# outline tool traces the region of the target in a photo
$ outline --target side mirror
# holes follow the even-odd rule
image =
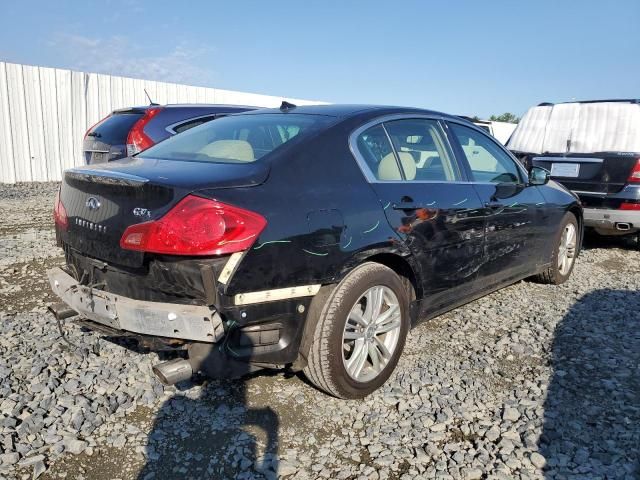
[[[547,184],[550,178],[550,172],[542,167],[533,166],[529,173],[529,185],[543,185]]]

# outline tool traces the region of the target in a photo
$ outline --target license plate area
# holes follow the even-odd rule
[[[553,163],[551,169],[551,177],[578,178],[580,171],[580,163],[564,163]]]
[[[92,289],[81,285],[78,289],[77,299],[79,304],[76,305],[78,311],[94,321],[105,324],[113,328],[121,328],[118,321],[115,301],[107,294],[98,290]]]
[[[93,152],[92,155],[91,163],[93,164],[98,163],[102,163],[106,161],[106,156],[107,154],[103,152]]]
[[[58,267],[47,271],[53,292],[81,316],[100,324],[116,329],[132,333],[213,343],[219,341],[224,335],[225,331],[222,319],[218,312],[206,306],[141,301],[90,288],[77,283],[74,278]]]
[[[104,324],[117,329],[121,328],[118,319],[116,302],[116,298],[108,293],[98,290],[92,289],[86,286],[78,284],[71,276],[58,269],[52,269],[48,274],[52,290],[73,309],[91,320]]]

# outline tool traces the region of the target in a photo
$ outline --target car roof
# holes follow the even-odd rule
[[[239,105],[217,104],[168,104],[163,106],[165,108],[193,108],[197,109],[200,108],[204,109],[215,108],[228,109],[232,110],[237,109],[257,109],[261,107],[243,105]]]
[[[458,117],[440,112],[431,110],[409,107],[379,105],[357,104],[327,104],[325,105],[309,105],[295,106],[288,108],[284,108],[262,109],[243,113],[243,115],[249,115],[271,113],[295,113],[313,115],[322,115],[335,117],[344,119],[356,116],[360,114],[366,113],[370,114],[378,111],[382,114],[409,113],[414,113],[436,115],[454,119]]]
[[[231,105],[223,104],[168,104],[164,105],[156,104],[151,105],[128,107],[114,110],[113,113],[119,114],[124,113],[143,113],[150,108],[159,107],[166,109],[188,109],[213,111],[211,110],[220,111],[243,111],[252,110],[260,108],[255,106]]]

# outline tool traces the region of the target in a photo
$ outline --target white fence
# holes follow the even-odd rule
[[[267,107],[279,106],[283,99],[301,105],[321,102],[316,102],[218,89],[144,80],[67,70],[0,62],[0,182],[6,183],[60,180],[63,169],[83,164],[82,141],[87,129],[115,109],[148,104],[145,89],[154,101],[161,104],[176,103],[208,103],[249,105]]]

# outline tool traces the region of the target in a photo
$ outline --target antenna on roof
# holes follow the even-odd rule
[[[150,103],[148,103],[152,106],[159,105],[158,103],[153,102],[145,87],[144,92],[148,99]]]
[[[281,105],[280,108],[281,111],[287,111],[289,110],[297,107],[297,105],[293,104],[283,100]]]

